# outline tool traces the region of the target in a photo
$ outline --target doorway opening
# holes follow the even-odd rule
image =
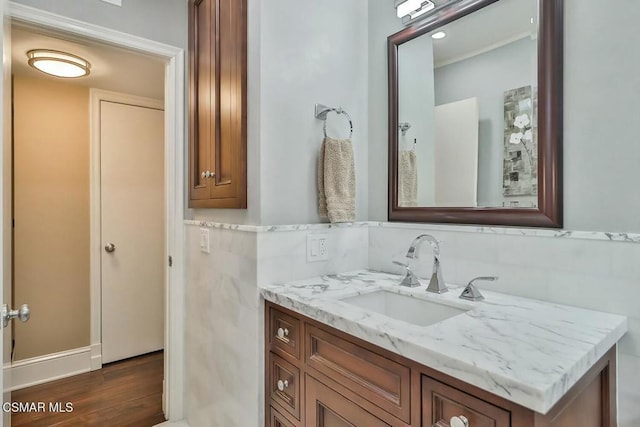
[[[124,67],[124,74],[114,79],[114,85],[108,86],[96,65],[102,60],[94,60],[92,74],[99,83],[77,87],[79,92],[89,93],[84,109],[94,117],[83,125],[97,130],[89,130],[93,147],[85,146],[85,193],[74,200],[83,208],[60,209],[61,219],[67,222],[68,230],[51,220],[52,212],[62,206],[63,197],[51,197],[49,185],[62,192],[69,182],[77,184],[82,180],[71,173],[71,158],[50,146],[48,156],[37,153],[37,145],[22,153],[16,146],[15,156],[27,166],[15,164],[16,180],[15,194],[19,196],[23,184],[40,173],[45,179],[30,185],[33,191],[41,191],[41,206],[21,206],[23,211],[55,231],[46,237],[36,221],[16,234],[16,241],[32,244],[32,249],[16,248],[14,261],[27,267],[35,265],[34,259],[47,261],[52,267],[72,270],[74,262],[82,261],[85,270],[70,282],[76,287],[63,289],[41,270],[32,281],[47,285],[31,293],[38,298],[53,290],[37,310],[32,302],[32,322],[15,326],[14,361],[10,369],[12,378],[11,390],[101,368],[102,363],[125,359],[128,364],[131,356],[152,352],[164,348],[162,402],[167,419],[177,420],[182,417],[182,308],[181,280],[183,197],[182,183],[183,111],[184,52],[179,49],[49,14],[16,6],[11,10],[13,33],[23,32],[57,42],[103,48],[129,57],[107,63],[109,71]],[[161,324],[158,332],[147,332],[124,343],[116,341],[108,352],[104,340],[108,335],[117,340],[140,324],[134,311],[143,304],[129,304],[134,299],[159,301],[160,309],[152,316],[142,316]],[[120,299],[105,296],[104,291],[119,287],[130,292],[122,276],[125,261],[149,252],[155,252],[154,261],[131,262],[133,272],[143,275],[128,281],[135,284],[162,281],[160,291],[148,289],[142,294],[129,293]],[[134,57],[155,63],[161,71],[159,91],[165,100],[158,103],[139,90],[144,84],[132,78],[132,70],[140,70],[128,60]],[[128,156],[115,152],[105,153],[100,142],[103,138],[123,139],[115,130],[122,130],[122,121],[134,116],[128,148],[144,150]],[[142,137],[151,133],[135,127],[152,115],[160,130],[159,142],[146,144],[160,149],[153,155],[143,149]],[[161,240],[152,242],[144,239],[125,245],[110,241],[106,234],[128,228],[128,232],[120,234],[128,239],[140,229]],[[41,162],[64,159],[58,175],[28,164],[34,149]],[[45,317],[43,337],[27,341],[43,348],[30,349],[21,335],[28,334],[28,328]],[[29,303],[27,294],[21,295],[20,283],[25,269],[16,264],[15,300]],[[71,128],[62,125],[65,120],[57,120],[52,126],[61,126],[62,143],[70,143]],[[14,87],[35,88],[34,80],[25,82],[30,76],[14,77]],[[145,170],[141,168],[141,158],[155,157],[156,164]],[[153,270],[154,280],[141,267],[159,263],[160,269]],[[150,198],[155,201],[146,214],[136,215]],[[122,225],[123,219],[151,219],[132,225]],[[109,159],[112,172],[105,175],[104,159]],[[47,129],[41,122],[32,122],[32,128]],[[87,241],[86,251],[80,251],[78,241]],[[124,180],[122,172],[128,161],[129,176]],[[46,144],[53,138],[50,132],[40,140]],[[160,184],[153,189],[140,187],[145,184]],[[128,345],[134,347],[139,344],[141,349],[121,350]],[[14,56],[23,54],[22,49],[14,47]],[[42,101],[45,92],[40,91],[34,95]],[[62,317],[68,331],[55,335],[62,330]],[[94,213],[96,206],[101,210],[98,221]],[[112,224],[109,230],[102,228],[109,220]],[[104,333],[109,326],[119,332]],[[144,83],[153,81],[148,72]],[[126,208],[130,209],[129,214],[119,215]],[[68,244],[56,248],[56,241]],[[153,221],[160,230],[151,230]],[[111,300],[111,310],[103,305]],[[97,175],[99,195],[95,194]],[[114,286],[105,286],[109,279]],[[37,194],[30,199],[38,201]],[[20,41],[20,34],[13,41]],[[89,316],[89,324],[83,322]],[[69,338],[71,343],[61,342]]]

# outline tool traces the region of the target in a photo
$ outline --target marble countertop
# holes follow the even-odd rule
[[[440,295],[425,293],[426,283],[421,280],[422,287],[410,289],[397,286],[402,276],[365,270],[319,277],[287,283],[262,286],[261,293],[265,299],[456,378],[542,414],[546,414],[554,405],[628,330],[626,317],[481,290],[486,300],[479,302],[469,302],[458,298],[462,288],[449,285],[450,292]],[[429,326],[417,326],[357,307],[340,299],[378,290],[387,290],[463,309],[468,311]]]

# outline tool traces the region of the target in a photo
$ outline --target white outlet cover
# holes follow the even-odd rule
[[[201,252],[208,254],[210,253],[210,247],[209,230],[205,228],[201,228],[200,231],[200,248]]]
[[[307,262],[314,262],[325,261],[329,259],[329,249],[328,245],[329,239],[329,235],[326,233],[316,233],[312,234],[307,234]]]

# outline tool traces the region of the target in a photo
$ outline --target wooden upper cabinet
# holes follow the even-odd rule
[[[247,0],[189,0],[189,73],[190,77],[189,100],[189,208],[236,208],[243,209],[247,207],[247,168],[246,155],[247,133]]]

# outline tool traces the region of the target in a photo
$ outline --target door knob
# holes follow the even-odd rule
[[[111,253],[113,253],[114,252],[116,248],[114,244],[112,243],[108,243],[104,248],[106,252]]]
[[[30,309],[28,305],[24,304],[17,310],[9,310],[8,304],[4,304],[1,310],[1,314],[3,325],[3,327],[7,327],[10,320],[17,318],[22,322],[27,322],[30,317]]]

